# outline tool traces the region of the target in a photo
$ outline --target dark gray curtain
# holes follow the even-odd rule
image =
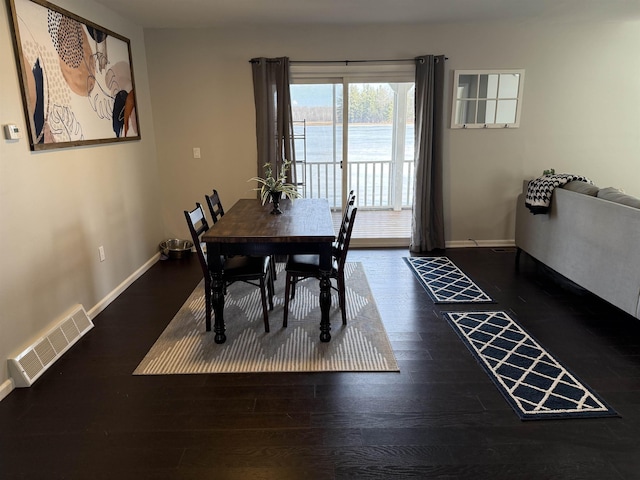
[[[295,184],[295,155],[293,137],[293,127],[289,86],[290,64],[287,56],[278,58],[255,58],[251,60],[253,76],[255,108],[256,112],[256,131],[258,160],[257,165],[258,176],[264,176],[263,165],[268,162],[272,164],[274,173],[278,172],[284,159],[293,162],[288,175],[288,181]]]
[[[414,252],[425,252],[445,248],[445,241],[443,207],[443,132],[445,56],[425,55],[416,58],[415,100],[416,104],[415,127],[415,177],[413,211],[410,250]]]

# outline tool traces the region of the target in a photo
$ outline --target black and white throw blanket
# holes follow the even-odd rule
[[[525,199],[525,206],[534,214],[547,213],[549,209],[552,195],[555,188],[564,185],[569,182],[577,180],[593,184],[593,182],[586,177],[580,175],[568,174],[552,174],[540,177],[529,182]]]

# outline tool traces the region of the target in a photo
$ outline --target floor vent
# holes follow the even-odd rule
[[[51,330],[43,337],[39,339],[16,357],[9,359],[9,371],[16,387],[29,387],[61,356],[87,332],[94,326],[83,307],[78,304]]]

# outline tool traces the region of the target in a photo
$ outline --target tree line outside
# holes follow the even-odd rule
[[[360,84],[351,86],[349,94],[349,122],[370,124],[393,123],[394,91],[386,84]],[[330,123],[334,121],[332,106],[301,106],[297,105],[292,108],[294,121],[306,120],[307,123]],[[337,97],[336,118],[336,123],[342,123],[343,111],[342,94]],[[413,119],[413,108],[414,102],[410,99],[408,106],[407,119]]]

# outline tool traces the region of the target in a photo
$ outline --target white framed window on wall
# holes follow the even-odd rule
[[[515,128],[519,127],[525,71],[521,69],[512,69],[510,70],[456,70],[454,74],[451,122],[451,128]]]

